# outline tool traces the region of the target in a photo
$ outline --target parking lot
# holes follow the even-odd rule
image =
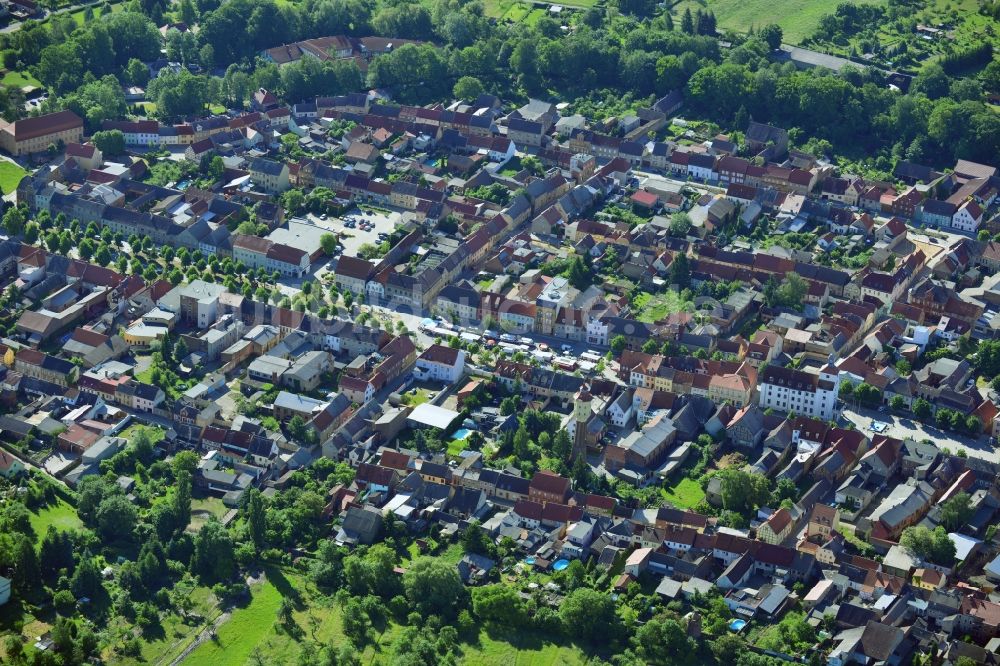
[[[353,208],[341,217],[330,217],[325,220],[318,216],[308,214],[309,219],[318,226],[328,229],[337,235],[343,247],[343,254],[356,257],[361,246],[367,243],[377,245],[380,241],[379,234],[391,234],[402,221],[402,215],[397,212],[378,211],[371,209],[362,210],[358,208]],[[362,229],[362,223],[367,227]]]
[[[936,446],[950,449],[953,453],[963,448],[970,456],[1000,463],[1000,455],[990,442],[989,438],[985,436],[974,438],[951,432],[946,432],[917,420],[885,412],[880,413],[873,410],[861,409],[845,409],[842,414],[844,418],[853,423],[868,436],[879,434],[900,439],[913,439],[919,441],[926,439],[933,441]],[[871,429],[874,421],[875,430]]]

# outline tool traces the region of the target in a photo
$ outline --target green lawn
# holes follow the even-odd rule
[[[682,300],[679,293],[671,291],[660,294],[652,294],[648,292],[642,292],[632,304],[635,318],[640,321],[650,323],[658,321],[670,314],[687,310],[692,304]]]
[[[434,557],[442,560],[447,563],[457,565],[464,555],[464,551],[461,545],[457,543],[451,544],[442,552],[434,556]]]
[[[15,190],[20,181],[28,172],[16,164],[5,160],[0,162],[0,189],[5,195]]]
[[[83,25],[85,9],[82,9],[70,14],[71,18],[79,25]],[[109,13],[114,13],[120,11],[124,7],[124,3],[112,4]],[[93,8],[93,15],[95,19],[99,18],[102,14],[102,11],[100,7],[95,5]]]
[[[121,432],[119,436],[124,438],[130,440],[139,432],[143,430],[148,432],[153,443],[158,443],[164,439],[166,432],[161,428],[134,423]]]
[[[33,512],[30,518],[32,527],[35,533],[39,538],[45,534],[50,525],[59,530],[72,530],[82,528],[83,525],[76,512],[75,508],[59,497],[57,503],[51,504],[37,512]]]
[[[666,500],[680,508],[688,509],[696,505],[705,498],[705,494],[698,481],[696,481],[688,477],[684,477],[671,487],[665,487],[662,492],[663,496]]]
[[[558,666],[579,664],[581,666],[587,662],[587,655],[577,647],[560,645],[544,642],[540,637],[520,634],[495,640],[485,631],[480,631],[476,645],[462,644],[462,657],[458,661],[465,666],[506,666],[512,664],[519,666]]]
[[[193,498],[191,504],[191,518],[187,530],[190,532],[196,532],[213,517],[221,520],[228,511],[221,498],[215,497],[207,497],[203,498]]]
[[[467,448],[467,442],[463,439],[452,439],[448,444],[447,451],[448,455],[454,457],[458,457],[461,452]]]
[[[25,86],[30,86],[41,87],[42,83],[26,71],[8,71],[0,81],[1,86],[21,88]]]
[[[774,22],[783,29],[785,43],[797,44],[812,33],[823,16],[834,12],[837,3],[812,0],[682,0],[673,9],[674,19],[678,26],[685,9],[690,9],[693,14],[699,9],[713,11],[717,19],[718,28],[732,30],[738,32],[745,32],[751,27],[758,28]],[[871,4],[886,5],[888,0],[852,0],[857,4]]]
[[[401,398],[402,404],[414,407],[427,402],[430,400],[430,390],[423,388],[418,388],[416,393],[411,393],[412,389],[408,390]]]

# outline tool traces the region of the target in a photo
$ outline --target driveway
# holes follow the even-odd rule
[[[930,440],[940,448],[947,448],[954,452],[964,449],[968,455],[1000,464],[1000,452],[991,444],[990,439],[984,435],[976,438],[956,433],[943,431],[934,426],[923,423],[909,416],[901,416],[890,413],[880,413],[873,410],[861,409],[844,409],[843,417],[853,423],[869,437],[879,433],[900,439]],[[872,421],[887,424],[880,433],[871,430]]]

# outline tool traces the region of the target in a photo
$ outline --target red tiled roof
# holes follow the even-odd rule
[[[60,132],[83,127],[83,120],[70,110],[64,110],[54,113],[15,121],[4,126],[3,130],[13,135],[16,141],[24,141]]]

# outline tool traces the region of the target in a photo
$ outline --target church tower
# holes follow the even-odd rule
[[[579,455],[586,456],[588,423],[593,416],[592,405],[593,397],[589,390],[589,385],[585,385],[574,395],[574,439],[571,460],[575,461]]]

